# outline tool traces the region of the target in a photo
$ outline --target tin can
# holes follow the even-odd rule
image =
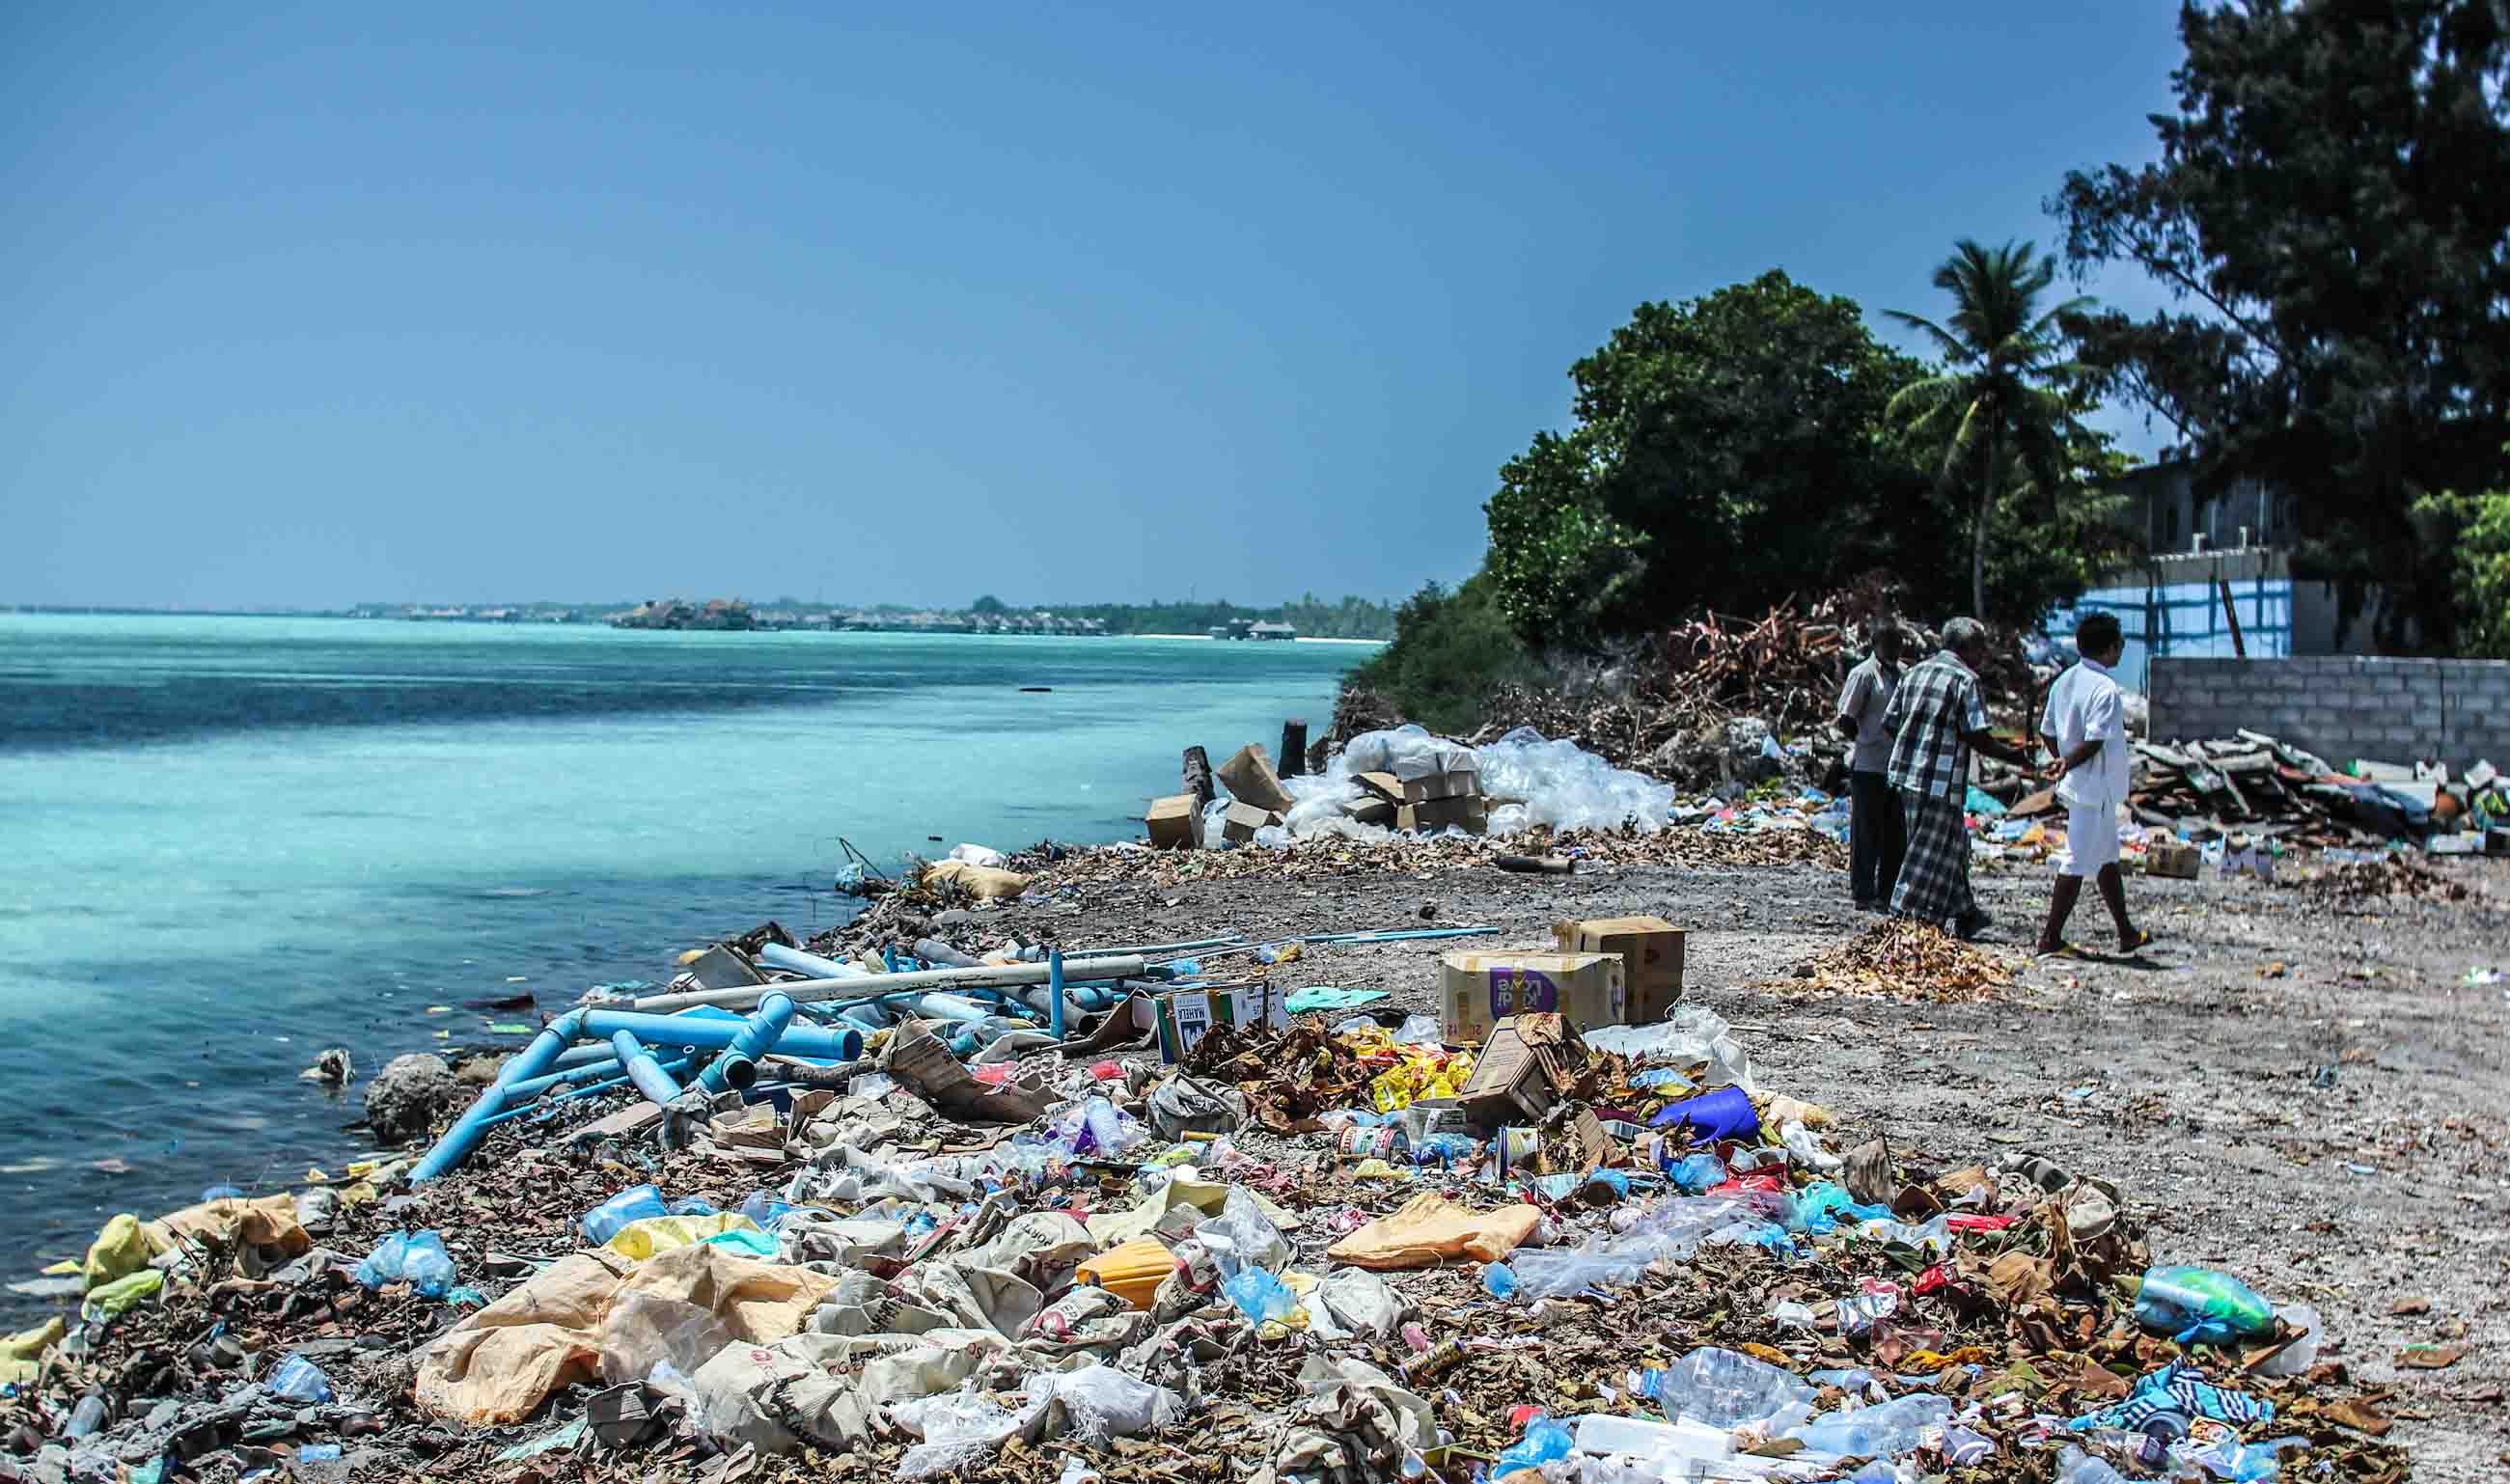
[[[1374,1158],[1396,1163],[1408,1159],[1408,1143],[1400,1127],[1352,1125],[1344,1128],[1336,1135],[1336,1146],[1341,1158],[1354,1162]]]

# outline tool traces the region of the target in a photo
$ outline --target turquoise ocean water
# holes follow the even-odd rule
[[[841,920],[847,909],[828,890],[843,835],[882,861],[969,840],[1010,850],[1046,838],[1091,843],[1128,837],[1149,795],[1174,787],[1180,747],[1275,743],[1285,715],[1326,725],[1340,673],[1371,651],[1349,645],[802,633],[694,634],[349,620],[0,615],[0,1269],[13,1275],[79,1250],[106,1215],[173,1207],[217,1182],[266,1189],[353,1156],[362,1080],[393,1053],[504,1040],[486,1027],[531,1014],[425,1013],[427,1007],[527,989],[556,1008],[595,982],[663,977],[678,949],[774,917],[800,934]],[[361,1084],[343,1100],[294,1079],[319,1049],[353,1048]]]

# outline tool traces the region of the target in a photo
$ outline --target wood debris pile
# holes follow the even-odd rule
[[[2342,900],[2384,898],[2394,894],[2449,900],[2464,900],[2468,893],[2465,885],[2402,856],[2390,856],[2377,859],[2349,861],[2322,868],[2299,879],[2298,885],[2315,894]]]
[[[1830,837],[1810,829],[1767,830],[1749,833],[1675,828],[1650,833],[1582,830],[1556,831],[1541,826],[1507,837],[1397,837],[1377,843],[1336,836],[1312,837],[1288,848],[1182,853],[1115,848],[1059,850],[1051,862],[1041,854],[1024,853],[1012,859],[1015,867],[1031,874],[1033,884],[1050,889],[1086,884],[1140,883],[1170,885],[1198,880],[1230,880],[1267,876],[1294,879],[1490,868],[1500,856],[1559,855],[1575,857],[1580,870],[1596,866],[1657,863],[1706,870],[1808,863],[1845,869],[1846,848]]]

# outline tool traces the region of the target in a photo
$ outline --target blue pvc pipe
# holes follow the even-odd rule
[[[814,1034],[810,1028],[794,1029],[795,1001],[782,993],[767,993],[746,1022],[739,1022],[724,1050],[699,1079],[699,1087],[710,1094],[746,1087],[756,1081],[756,1059],[796,1035]],[[847,1032],[816,1031],[823,1040],[850,1036]],[[853,1060],[853,1051],[838,1050],[836,1059]],[[856,1043],[854,1050],[859,1050],[859,1037],[849,1037]]]
[[[663,1070],[657,1057],[640,1044],[631,1032],[622,1030],[613,1034],[611,1042],[628,1078],[648,1100],[658,1106],[666,1106],[680,1096],[682,1089],[669,1074]]]
[[[626,1029],[648,1046],[679,1046],[694,1049],[728,1049],[757,1018],[692,1014],[659,1014],[633,1011],[591,1009],[584,1011],[583,1033],[606,1039]],[[783,1031],[766,1048],[805,1057],[834,1060],[854,1060],[860,1054],[860,1035],[850,1028],[827,1028],[790,1024],[789,1009]],[[790,997],[770,991],[761,1005],[780,1000],[791,1007]]]
[[[485,1121],[485,1127],[538,1116],[553,1115],[557,1104],[570,1100],[595,1095],[628,1085],[629,1080],[623,1075],[557,1093],[551,1096],[500,1112]],[[691,1059],[682,1057],[660,1065],[666,1075],[674,1076],[687,1070]]]
[[[557,1058],[584,1031],[589,1011],[578,1009],[566,1012],[551,1023],[520,1052],[501,1069],[498,1077],[410,1172],[413,1186],[437,1178],[468,1156],[492,1117],[506,1110],[513,1084],[544,1075]]]
[[[1048,1001],[1049,1033],[1058,1046],[1064,1042],[1066,1035],[1066,1018],[1063,958],[1059,948],[1050,948],[1048,955],[1048,977],[1046,986]]]
[[[859,965],[835,960],[779,944],[769,943],[762,946],[757,957],[759,961],[772,967],[821,978],[871,977]]]

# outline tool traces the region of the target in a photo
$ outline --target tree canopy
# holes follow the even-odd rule
[[[2076,268],[2130,261],[2169,287],[2184,307],[2139,320],[2115,312],[2073,316],[2068,325],[2110,388],[2139,397],[2172,427],[2197,464],[2200,491],[2255,476],[2289,491],[2301,528],[2296,570],[2339,582],[2352,611],[2376,582],[2395,600],[2378,614],[2381,639],[2447,647],[2455,626],[2446,564],[2427,562],[2411,514],[2416,499],[2432,491],[2497,486],[2510,421],[2510,19],[2496,0],[2249,0],[2233,5],[2183,5],[2179,23],[2187,57],[2173,76],[2179,111],[2154,117],[2162,157],[2137,170],[2115,165],[2071,174],[2048,208],[2066,226],[2066,254]]]

